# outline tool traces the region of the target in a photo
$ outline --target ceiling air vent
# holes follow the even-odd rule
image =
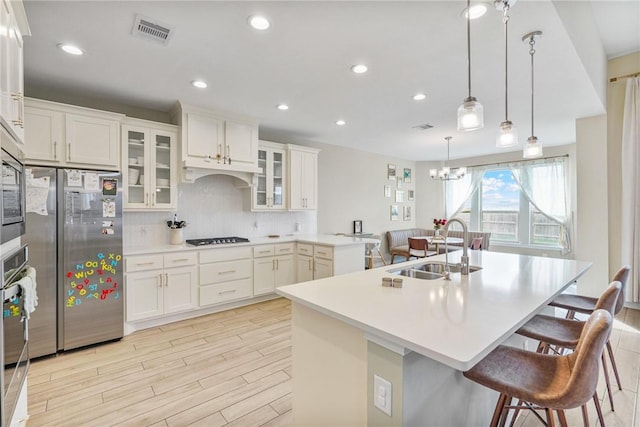
[[[134,24],[132,31],[132,35],[159,43],[163,45],[167,45],[173,34],[173,28],[165,24],[158,21],[141,15],[137,15]]]
[[[427,130],[432,128],[435,126],[428,124],[421,124],[423,125],[419,125],[413,126],[414,129],[425,130]]]

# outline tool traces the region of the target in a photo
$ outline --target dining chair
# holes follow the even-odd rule
[[[428,242],[426,238],[418,238],[408,237],[409,251],[409,260],[411,257],[422,258],[438,254],[436,251],[430,251],[428,248]]]
[[[559,355],[543,354],[505,345],[500,345],[469,370],[463,373],[466,378],[500,393],[491,422],[492,427],[505,424],[510,409],[531,409],[538,418],[545,422],[535,410],[544,410],[546,417],[546,426],[555,427],[553,411],[557,412],[561,426],[568,426],[564,410],[581,407],[584,427],[588,427],[589,423],[586,405],[591,398],[594,402],[600,423],[604,426],[604,419],[596,391],[598,380],[599,360],[612,328],[613,318],[608,311],[599,309],[593,312],[585,324],[574,352],[567,355]],[[526,403],[523,405],[511,405],[513,398]]]
[[[386,261],[380,250],[381,242],[381,235],[374,235],[369,238],[374,239],[378,241],[375,243],[365,243],[365,257],[367,261],[367,268],[370,269],[374,268],[375,264],[375,259],[379,258],[385,266],[387,265]]]

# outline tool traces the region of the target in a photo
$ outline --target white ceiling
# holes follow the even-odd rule
[[[466,1],[381,2],[241,1],[24,1],[32,36],[25,39],[25,83],[27,96],[45,97],[49,91],[78,94],[91,98],[167,112],[177,101],[240,113],[259,118],[261,137],[290,142],[305,140],[341,145],[413,160],[440,160],[446,158],[445,136],[452,135],[451,158],[496,153],[494,143],[497,126],[504,118],[504,62],[502,14],[492,9],[482,18],[472,22],[472,92],[485,107],[485,129],[460,134],[455,128],[456,109],[466,95],[466,21],[460,16]],[[527,44],[521,42],[522,35],[537,29],[545,34],[536,44],[535,133],[547,147],[575,142],[574,119],[604,113],[604,107],[551,0],[519,0],[512,9],[509,24],[509,115],[520,131],[520,151],[530,132],[530,61]],[[640,50],[640,1],[590,1],[608,58]],[[175,27],[174,35],[166,47],[130,35],[136,13]],[[259,33],[247,25],[247,16],[258,13],[269,17],[272,27]],[[55,47],[60,42],[75,43],[87,52],[81,57],[71,57]],[[362,61],[371,70],[363,75],[353,75],[349,67]],[[189,82],[201,78],[210,84],[206,90],[195,89]],[[418,103],[411,99],[416,92],[427,93],[427,100]],[[291,107],[283,113],[274,107],[283,102]],[[412,128],[427,123],[435,127],[425,131]],[[336,119],[345,119],[346,126],[335,126]]]

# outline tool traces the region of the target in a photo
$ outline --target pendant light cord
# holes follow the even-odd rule
[[[470,0],[467,0],[467,48],[468,70],[468,98],[471,98],[471,50],[470,45],[471,41],[470,36],[470,23],[471,19],[470,14]]]
[[[529,53],[531,58],[531,136],[534,137],[534,61],[535,47],[534,49],[535,41],[533,34],[529,41],[530,49]]]
[[[504,34],[505,56],[505,121],[508,121],[508,24],[509,18],[508,13],[509,9],[509,5],[506,0],[504,3],[504,13],[503,17],[504,29]]]

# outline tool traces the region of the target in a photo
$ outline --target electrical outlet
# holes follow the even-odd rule
[[[295,222],[295,230],[296,232],[300,232],[302,227],[301,228],[301,223],[297,222],[296,224]]]
[[[253,225],[253,228],[256,230],[258,230],[259,226],[258,222],[256,220]]]
[[[374,374],[374,397],[373,395],[374,402],[374,406],[389,416],[391,416],[392,388],[391,383],[387,380]]]

